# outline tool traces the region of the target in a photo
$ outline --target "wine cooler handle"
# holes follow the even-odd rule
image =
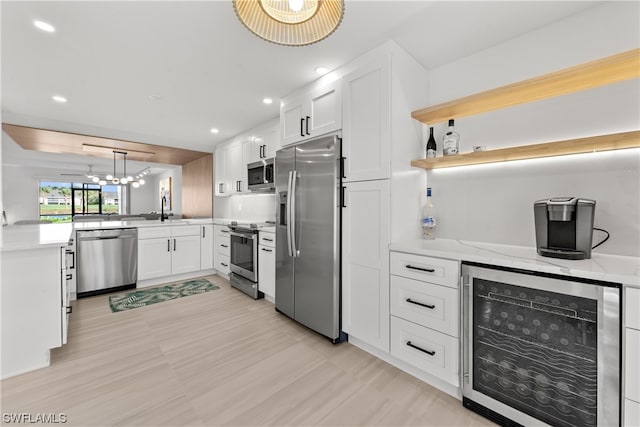
[[[406,344],[408,346],[424,353],[428,354],[429,356],[433,356],[435,355],[435,351],[432,351],[426,350],[418,346],[417,346],[410,341],[407,341]]]
[[[431,273],[435,272],[435,269],[419,267],[417,267],[409,264],[405,266],[405,268],[410,269],[422,271]]]
[[[461,302],[462,307],[461,307],[463,315],[462,318],[461,332],[462,344],[462,374],[461,383],[463,386],[470,383],[469,361],[469,348],[471,344],[470,342],[469,329],[469,283],[465,281],[464,275],[460,277],[463,295]]]
[[[415,301],[410,298],[408,298],[407,297],[406,302],[413,304],[430,309],[434,309],[435,307],[435,305],[427,304]]]

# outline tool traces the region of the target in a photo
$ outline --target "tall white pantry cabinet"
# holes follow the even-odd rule
[[[360,346],[375,348],[386,353],[390,352],[389,281],[389,245],[391,241],[418,238],[420,231],[419,223],[421,203],[420,189],[424,187],[426,178],[425,173],[410,166],[410,160],[421,157],[424,145],[421,125],[411,118],[411,112],[423,104],[427,96],[427,71],[393,42],[389,42],[349,64],[342,78],[343,104],[343,124],[344,190],[342,262],[342,314],[343,330],[349,334],[350,342]]]

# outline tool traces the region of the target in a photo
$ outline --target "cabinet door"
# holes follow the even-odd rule
[[[200,270],[200,241],[201,237],[198,235],[194,235],[190,236],[186,236],[172,237],[172,251],[171,268],[172,274],[177,274],[191,272]]]
[[[390,64],[390,57],[385,57],[367,66],[343,77],[344,109],[343,143],[342,148],[345,159],[345,182],[390,178],[390,172]]]
[[[250,137],[242,141],[242,149],[243,163],[245,170],[247,165],[247,164],[258,161],[260,158],[259,154],[261,150],[260,151],[259,146],[260,142],[259,137]]]
[[[228,194],[232,194],[242,192],[243,171],[243,146],[241,142],[235,142],[227,147],[227,180],[229,184]],[[246,179],[244,179],[245,183],[246,186]],[[246,165],[244,167],[246,170]]]
[[[342,315],[344,331],[361,340],[384,351],[389,352],[389,214],[390,208],[388,180],[347,183],[344,187],[346,205],[343,209],[342,286]]]
[[[258,270],[259,290],[265,294],[271,297],[275,300],[275,249],[269,246],[259,245],[258,260]]]
[[[217,149],[214,156],[215,160],[215,166],[214,170],[215,174],[215,195],[228,195],[230,191],[229,184],[227,166],[228,156],[226,147],[222,147]]]
[[[304,124],[304,133],[306,138],[312,138],[330,132],[341,129],[342,125],[342,96],[341,81],[339,80],[329,85],[318,88],[310,92],[307,101],[307,111]]]
[[[283,101],[280,112],[280,124],[281,130],[282,146],[297,142],[305,138],[304,129],[304,122],[307,109],[305,99],[301,97],[294,97]]]
[[[256,140],[258,143],[259,156],[260,154],[262,159],[266,159],[275,157],[275,153],[280,147],[280,142],[278,128],[266,131]],[[260,146],[262,148],[260,151]]]
[[[171,275],[171,242],[170,238],[157,238],[155,239],[144,239],[138,241],[138,281]]]
[[[212,224],[201,225],[201,234],[200,257],[200,268],[203,270],[212,269],[214,264],[214,230]]]

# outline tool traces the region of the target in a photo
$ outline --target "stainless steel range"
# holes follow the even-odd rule
[[[602,426],[620,425],[620,333],[620,285],[611,283],[463,262],[463,348],[462,363],[463,405],[502,425]]]
[[[239,223],[235,221],[228,225],[230,231],[230,280],[231,286],[245,293],[255,299],[263,298],[264,294],[259,290],[258,283],[258,238],[259,228],[267,226],[273,226],[274,223],[265,222],[263,223]]]

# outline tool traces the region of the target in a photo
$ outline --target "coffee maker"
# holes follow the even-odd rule
[[[596,202],[592,200],[573,197],[555,197],[537,201],[534,204],[535,227],[537,251],[540,256],[577,260],[591,258],[592,241],[595,206]]]

